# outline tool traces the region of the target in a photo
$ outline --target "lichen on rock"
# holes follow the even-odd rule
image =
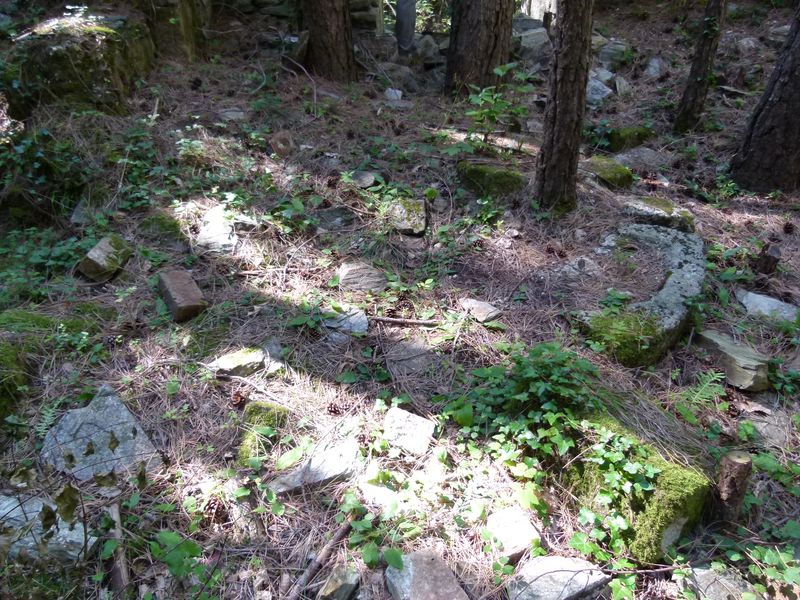
[[[237,463],[243,467],[247,467],[251,458],[263,456],[269,451],[264,443],[265,438],[258,430],[267,427],[275,429],[284,423],[289,411],[285,408],[271,402],[261,401],[253,401],[246,405],[243,417],[243,425],[245,432],[238,453]]]
[[[643,126],[633,126],[629,127],[625,127],[612,130],[609,135],[609,144],[608,149],[613,152],[617,152],[633,148],[639,146],[655,136],[655,132],[650,128]]]
[[[633,173],[626,167],[607,157],[594,155],[583,163],[586,170],[594,175],[604,183],[609,186],[616,188],[626,188],[631,186],[634,181]]]
[[[465,161],[460,161],[457,167],[459,175],[466,186],[478,195],[497,197],[508,195],[523,190],[527,184],[526,178],[518,171],[482,164],[476,164]]]

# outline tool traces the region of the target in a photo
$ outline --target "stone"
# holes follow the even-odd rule
[[[438,361],[427,345],[422,342],[414,340],[401,340],[388,349],[386,356],[387,367],[394,378],[401,378],[425,372],[436,366]]]
[[[355,220],[355,216],[353,212],[344,207],[332,207],[325,209],[319,210],[316,214],[318,225],[318,229],[326,231],[335,231],[344,229],[352,225]]]
[[[798,314],[798,307],[767,296],[747,291],[739,287],[735,292],[736,297],[744,306],[749,315],[768,317],[774,319],[789,321],[796,321]]]
[[[234,107],[234,108],[225,109],[221,110],[218,114],[219,119],[224,122],[233,122],[244,121],[247,117],[247,112],[243,109]]]
[[[586,103],[592,108],[599,108],[607,97],[613,94],[613,91],[599,79],[595,77],[589,79],[586,92]]]
[[[385,290],[388,285],[388,281],[383,272],[363,262],[357,261],[350,261],[341,265],[338,271],[339,281],[340,288],[344,290],[376,293]]]
[[[202,57],[206,44],[206,32],[212,22],[212,3],[208,0],[134,0],[133,5],[147,14],[148,19],[159,54],[163,57],[194,61]]]
[[[764,596],[756,591],[754,587],[748,582],[734,569],[716,570],[710,567],[692,568],[687,576],[679,579],[679,585],[683,590],[691,592],[704,600],[741,600],[745,594],[749,594],[751,600],[764,600]]]
[[[268,358],[267,352],[260,348],[249,347],[232,352],[223,355],[217,358],[208,365],[208,368],[221,375],[247,376],[257,372],[265,367],[265,362]]]
[[[456,577],[444,561],[438,556],[429,552],[415,552],[403,556],[403,569],[399,570],[391,566],[386,569],[385,578],[388,590],[394,600],[468,600],[468,597],[461,587]]]
[[[396,199],[387,210],[387,217],[391,226],[400,234],[414,236],[419,236],[425,233],[427,226],[427,213],[425,200],[422,198],[400,197]]]
[[[751,56],[759,51],[761,45],[757,38],[749,37],[745,37],[737,40],[735,44],[738,54],[743,57]]]
[[[796,430],[792,416],[783,406],[779,398],[776,394],[765,393],[756,395],[753,402],[741,403],[743,416],[754,426],[759,435],[759,442],[763,447],[783,449],[791,446]]]
[[[398,447],[412,455],[419,456],[426,453],[430,444],[435,428],[433,421],[416,415],[397,407],[392,407],[387,412],[383,423],[384,438],[390,445]]]
[[[374,172],[364,171],[354,171],[351,177],[354,184],[361,189],[366,189],[375,185],[378,181],[378,176]]]
[[[349,600],[357,590],[360,583],[360,575],[358,570],[347,566],[341,565],[334,568],[331,574],[317,596],[317,600]]]
[[[103,385],[93,400],[84,408],[70,410],[46,433],[41,454],[43,462],[60,471],[69,473],[81,482],[97,478],[99,482],[108,476],[126,478],[135,476],[142,465],[146,471],[151,472],[163,465],[161,457],[133,415],[110,386]]]
[[[718,358],[726,374],[726,380],[732,386],[745,391],[756,392],[767,390],[769,386],[768,371],[769,357],[761,354],[744,345],[737,342],[729,335],[711,330],[706,330],[698,334],[698,344],[707,349]]]
[[[540,533],[532,523],[527,512],[518,506],[511,506],[492,513],[487,519],[486,529],[493,539],[499,546],[498,552],[500,556],[507,558],[511,564],[516,564],[525,552],[529,551],[534,544],[538,545],[541,538]]]
[[[528,182],[522,173],[514,170],[482,164],[478,164],[467,161],[459,161],[457,168],[459,176],[465,185],[472,191],[481,196],[499,197],[512,194],[525,188]]]
[[[562,279],[573,281],[588,278],[594,278],[602,275],[602,270],[599,264],[590,258],[581,256],[574,259],[562,267],[558,269],[557,273]]]
[[[175,322],[181,322],[191,319],[205,310],[208,305],[204,298],[202,293],[189,272],[182,270],[172,270],[159,273],[158,284],[159,291]]]
[[[499,309],[487,302],[469,298],[462,298],[459,302],[462,308],[468,312],[474,319],[480,323],[492,321],[496,319],[502,315],[502,310]]]
[[[646,78],[653,79],[657,79],[665,74],[667,65],[661,57],[653,56],[648,60],[643,73]]]
[[[402,100],[403,93],[401,90],[394,88],[387,88],[384,93],[385,98],[388,100]]]
[[[23,499],[0,494],[0,547],[3,551],[0,558],[5,558],[6,551],[9,558],[16,558],[22,553],[30,557],[53,559],[66,565],[77,561],[85,557],[86,553],[94,544],[96,539],[88,535],[83,523],[78,521],[70,524],[57,515],[56,506],[50,502],[34,497]]]
[[[356,307],[344,306],[330,318],[325,319],[323,325],[332,331],[326,336],[327,341],[337,344],[349,342],[352,335],[365,335],[368,330],[368,318],[363,310]]]
[[[771,275],[775,273],[781,260],[781,253],[780,248],[776,245],[767,243],[756,258],[752,262],[753,270],[759,273],[767,275]]]
[[[610,158],[603,156],[595,155],[582,163],[583,168],[590,173],[594,175],[605,184],[613,188],[626,188],[632,186],[634,180],[633,173],[626,167]]]
[[[596,32],[593,32],[591,39],[592,54],[596,54],[599,53],[603,47],[607,45],[609,42],[608,38]]]
[[[241,467],[249,468],[251,459],[259,460],[268,454],[272,445],[264,435],[259,431],[267,428],[276,429],[284,423],[289,413],[288,409],[274,403],[265,401],[250,401],[245,407],[242,422],[244,433],[237,457],[237,464]]]
[[[521,58],[528,63],[532,65],[541,65],[550,63],[553,53],[553,47],[546,29],[543,27],[526,31],[515,37],[518,42],[520,47],[519,53]]]
[[[404,93],[409,94],[419,93],[420,89],[420,84],[414,71],[408,66],[390,62],[384,62],[379,64],[381,74],[385,76],[389,81],[390,87],[384,91],[384,96],[386,100],[393,101],[402,101]]]
[[[238,237],[235,231],[233,214],[229,213],[224,205],[217,205],[205,213],[196,241],[198,245],[212,252],[229,253],[234,251],[239,241]]]
[[[583,598],[596,597],[608,584],[612,578],[601,571],[599,567],[583,559],[555,556],[539,556],[528,561],[518,570],[514,578],[507,584],[506,588],[509,598],[516,600],[577,600]]]
[[[322,486],[332,482],[345,481],[354,476],[359,465],[358,459],[361,445],[354,439],[349,439],[339,443],[319,448],[315,450],[303,465],[289,473],[278,477],[267,485],[276,493],[291,493],[309,486]]]
[[[639,174],[645,175],[661,171],[672,163],[672,155],[666,152],[657,151],[647,147],[641,146],[614,155],[613,159],[620,164]]]
[[[630,47],[626,42],[619,40],[611,40],[599,50],[599,60],[603,67],[613,72],[616,71],[630,60],[629,55],[631,51]]]
[[[526,0],[522,6],[527,12],[526,14],[530,17],[537,20],[542,21],[548,13],[556,14],[556,0]]]
[[[608,150],[612,152],[617,152],[634,148],[653,138],[656,134],[651,128],[643,126],[631,126],[629,127],[615,128],[610,132],[608,142],[609,140]]]
[[[427,69],[431,69],[446,64],[446,58],[441,52],[438,44],[432,36],[428,35],[424,35],[417,43],[417,53],[423,65]]]
[[[78,269],[82,274],[96,282],[105,282],[112,278],[125,264],[132,254],[132,248],[117,234],[112,234],[101,239],[87,254],[78,265]]]
[[[662,226],[689,233],[694,232],[694,215],[686,209],[681,209],[667,199],[655,197],[645,197],[643,198],[633,198],[626,200],[623,206],[623,214],[633,218],[636,223]]]
[[[791,29],[791,25],[783,25],[781,26],[775,26],[771,28],[767,36],[766,43],[772,47],[778,49],[782,49],[788,38]]]
[[[626,98],[632,95],[634,91],[633,87],[622,75],[617,75],[614,81],[616,93],[622,98]]]
[[[522,14],[518,14],[513,17],[512,24],[512,28],[515,33],[523,33],[527,31],[535,30],[544,27],[544,22],[540,19],[533,18],[527,15]]]

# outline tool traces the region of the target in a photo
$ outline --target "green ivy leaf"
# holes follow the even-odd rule
[[[401,570],[404,568],[403,557],[402,553],[396,549],[390,548],[384,549],[383,555],[385,562],[390,566],[396,569]]]
[[[285,470],[295,465],[303,458],[304,453],[304,449],[302,446],[298,446],[281,455],[277,460],[275,466],[276,470],[281,471]]]
[[[365,563],[369,568],[373,568],[377,567],[380,561],[380,554],[378,546],[375,542],[368,542],[362,549],[362,557]]]

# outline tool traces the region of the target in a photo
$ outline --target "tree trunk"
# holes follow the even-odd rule
[[[329,80],[346,82],[355,80],[356,70],[353,48],[350,9],[349,0],[302,0],[302,9],[305,22],[309,33],[308,44],[303,65],[313,73]]]
[[[515,0],[453,0],[449,52],[445,84],[446,90],[457,93],[463,93],[468,85],[475,85],[482,88],[494,85],[500,80],[493,71],[497,67],[509,62],[512,37],[512,22],[514,11]]]
[[[751,456],[747,452],[737,451],[732,451],[722,457],[720,467],[719,480],[717,485],[718,515],[720,520],[729,523],[736,523],[739,518],[752,471],[753,465]]]
[[[731,163],[731,173],[733,180],[745,189],[760,192],[779,190],[789,192],[800,188],[800,75],[800,9],[799,5],[785,46],[768,83],[765,91],[750,120],[741,147]]]
[[[674,125],[674,130],[679,133],[686,132],[696,126],[703,111],[713,71],[714,62],[724,20],[726,0],[708,0],[703,20],[703,28],[698,38],[691,69]]]
[[[591,51],[592,19],[593,0],[558,0],[553,62],[550,75],[550,91],[545,111],[544,140],[538,156],[534,195],[542,208],[561,215],[575,208],[577,201],[576,179],[586,102],[586,92]]]

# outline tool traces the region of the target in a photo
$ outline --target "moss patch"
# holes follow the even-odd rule
[[[156,237],[165,237],[180,241],[184,241],[187,239],[182,230],[180,221],[165,213],[161,212],[157,212],[149,216],[142,221],[140,229],[147,233]]]
[[[629,367],[647,366],[656,362],[661,355],[664,335],[662,330],[658,324],[656,317],[642,312],[628,311],[620,314],[597,313],[590,317],[588,323],[584,327],[588,339],[603,344],[607,353],[612,356],[623,365]]]
[[[94,334],[100,330],[98,324],[83,318],[75,317],[55,317],[43,313],[18,309],[10,309],[0,313],[0,330],[18,334],[37,333],[54,333],[61,324],[67,333],[79,333],[83,331]]]
[[[655,132],[650,128],[642,126],[635,126],[631,127],[626,127],[612,130],[609,136],[609,150],[613,152],[617,152],[639,146],[655,136]]]
[[[257,401],[248,403],[244,410],[243,425],[245,432],[238,452],[237,463],[243,467],[248,467],[250,458],[265,456],[269,451],[267,438],[259,434],[257,430],[264,427],[277,428],[284,423],[288,414],[288,410],[278,405],[269,402]]]
[[[495,197],[507,195],[520,191],[527,185],[527,179],[518,171],[496,167],[488,165],[474,164],[464,161],[459,161],[457,168],[460,177],[466,186],[476,194]]]
[[[586,162],[587,170],[595,175],[603,182],[611,187],[620,188],[626,188],[631,186],[634,181],[633,173],[625,166],[613,160],[606,157],[596,155],[592,157]]]
[[[17,344],[8,341],[0,340],[0,421],[11,413],[19,394],[18,389],[26,384],[28,378],[25,366],[25,355],[22,347]]]
[[[664,198],[650,196],[642,199],[642,202],[648,206],[660,210],[669,215],[671,215],[675,209],[675,205],[669,200]]]

